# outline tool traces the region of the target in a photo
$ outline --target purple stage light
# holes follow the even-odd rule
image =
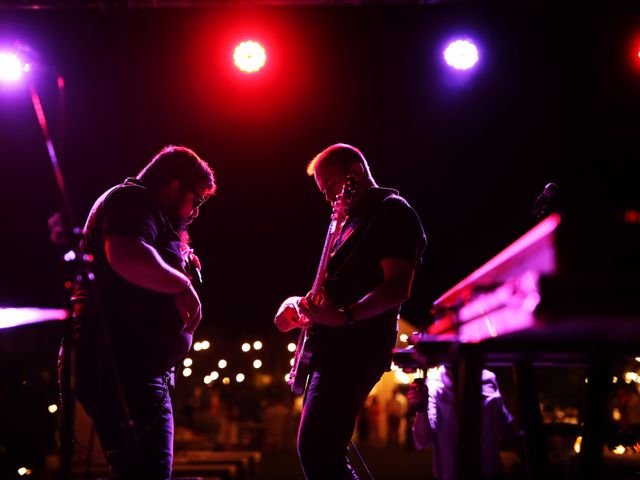
[[[478,49],[472,41],[468,40],[457,40],[448,44],[443,53],[445,61],[448,65],[457,70],[467,70],[475,66],[479,59]]]
[[[10,83],[16,82],[20,80],[24,72],[28,71],[28,65],[23,63],[15,53],[7,52],[0,52],[0,81]]]

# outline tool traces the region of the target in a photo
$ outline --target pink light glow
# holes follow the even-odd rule
[[[22,326],[36,323],[65,320],[69,318],[68,310],[60,309],[26,307],[20,307],[16,308],[10,307],[0,307],[0,329],[10,328],[18,326]]]

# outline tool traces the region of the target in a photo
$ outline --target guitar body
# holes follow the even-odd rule
[[[321,300],[321,291],[327,275],[328,260],[335,244],[348,217],[348,211],[355,189],[355,180],[353,176],[347,176],[346,180],[341,193],[334,203],[328,232],[326,238],[320,262],[310,296],[317,302]],[[310,366],[314,343],[312,327],[306,327],[301,330],[294,356],[294,362],[287,381],[295,395],[302,395],[305,390],[311,370]]]
[[[289,375],[289,382],[292,392],[296,395],[303,395],[311,372],[310,364],[313,351],[313,333],[310,327],[301,329],[293,367]]]

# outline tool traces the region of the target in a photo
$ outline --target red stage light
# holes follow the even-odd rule
[[[640,33],[635,33],[637,34],[633,35],[629,44],[629,51],[627,49],[628,61],[634,71],[640,72]]]
[[[233,56],[235,65],[242,71],[248,73],[254,73],[261,69],[266,63],[267,56],[264,47],[257,42],[249,40],[241,43],[236,47]]]

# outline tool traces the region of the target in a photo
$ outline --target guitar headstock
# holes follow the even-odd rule
[[[348,212],[356,187],[356,178],[352,175],[347,175],[340,194],[336,198],[333,205],[333,213],[332,217],[339,222],[345,219],[348,214]]]

